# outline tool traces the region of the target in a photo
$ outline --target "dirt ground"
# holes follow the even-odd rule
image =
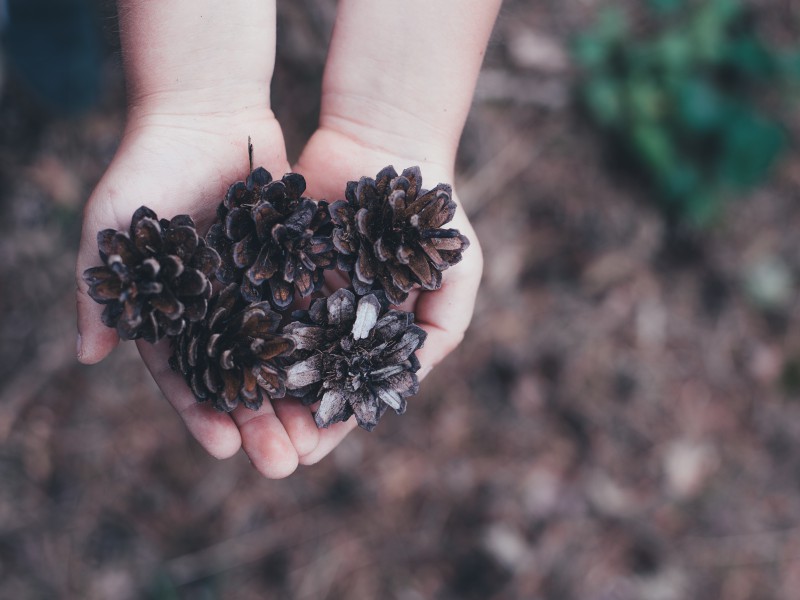
[[[131,343],[122,345],[102,364],[87,368],[74,361],[74,262],[83,203],[113,155],[123,126],[124,98],[112,16],[102,19],[109,46],[101,105],[82,118],[57,118],[40,111],[11,76],[0,100],[0,574],[0,598],[444,599],[663,600],[794,600],[800,597],[800,251],[800,152],[791,152],[769,185],[730,207],[723,219],[703,235],[670,231],[641,188],[606,165],[603,148],[571,107],[567,43],[601,3],[576,0],[539,2],[507,1],[498,22],[461,147],[457,186],[485,249],[486,270],[474,321],[462,346],[431,374],[403,417],[388,415],[374,433],[355,432],[325,461],[278,482],[261,479],[242,454],[221,463],[204,454],[157,391]],[[317,121],[319,82],[334,10],[333,2],[280,2],[280,35],[273,101],[294,155]]]

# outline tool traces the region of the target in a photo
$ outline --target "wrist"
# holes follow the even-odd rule
[[[282,132],[279,124],[270,111],[244,111],[237,114],[178,114],[152,107],[143,107],[129,112],[118,155],[129,157],[137,156],[146,164],[153,160],[160,161],[165,157],[195,157],[195,160],[207,161],[211,168],[207,177],[213,177],[215,172],[227,173],[220,184],[230,185],[236,178],[243,179],[248,175],[248,140],[253,144],[253,165],[265,167],[274,174],[287,172],[289,167]]]
[[[399,120],[394,121],[394,126],[371,123],[367,124],[359,121],[329,114],[321,118],[320,127],[314,135],[318,143],[325,147],[337,148],[337,157],[349,164],[360,165],[367,169],[370,165],[379,169],[389,164],[394,164],[398,169],[414,165],[427,168],[422,172],[436,172],[452,180],[455,166],[455,158],[458,141],[442,135],[438,132],[426,131],[425,127],[411,126],[406,122]]]
[[[231,0],[225,3],[208,0],[160,0],[156,2],[143,2],[139,0],[118,0],[120,15],[120,34],[130,111],[135,112],[172,112],[192,115],[197,114],[233,113],[251,109],[269,109],[269,88],[273,72],[275,52],[275,1]]]
[[[419,166],[423,177],[423,187],[430,189],[438,183],[454,183],[454,160],[445,156],[438,156],[428,148],[423,146],[411,151],[407,148],[398,151],[384,147],[378,147],[364,141],[353,138],[333,129],[321,127],[314,134],[300,156],[294,169],[304,175],[310,175],[308,193],[313,197],[332,201],[343,198],[344,191],[348,181],[357,181],[361,176],[374,177],[384,167],[391,165],[399,172],[409,167]]]
[[[234,86],[208,86],[184,84],[180,89],[139,89],[128,94],[127,113],[129,119],[145,119],[158,117],[169,120],[204,118],[262,118],[266,116],[274,119],[269,102],[269,84],[246,84],[242,83]]]
[[[263,130],[267,129],[275,134],[276,139],[282,139],[281,130],[273,113],[266,102],[224,102],[222,98],[205,97],[201,98],[195,96],[190,99],[183,93],[153,94],[145,99],[129,102],[126,117],[126,132],[138,129],[165,128],[179,128],[193,131],[230,136],[240,135],[242,131]]]

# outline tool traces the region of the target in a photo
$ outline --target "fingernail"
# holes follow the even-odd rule
[[[82,356],[82,340],[80,332],[77,336],[76,347],[76,353],[79,360]]]

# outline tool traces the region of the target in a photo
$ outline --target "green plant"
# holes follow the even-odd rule
[[[780,51],[764,43],[757,34],[751,13],[737,0],[649,0],[645,6],[646,34],[635,34],[624,14],[617,10],[604,11],[595,25],[575,40],[574,56],[582,71],[577,90],[581,107],[626,162],[650,184],[668,215],[699,225],[708,224],[726,200],[763,182],[788,143],[779,118],[764,108],[764,99],[785,93],[800,79],[796,52]]]

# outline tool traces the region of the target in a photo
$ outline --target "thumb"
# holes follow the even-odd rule
[[[83,279],[83,273],[87,268],[101,264],[98,252],[96,237],[100,230],[108,228],[119,229],[119,224],[109,215],[98,214],[91,199],[85,208],[82,228],[82,232],[76,268],[77,329],[78,333],[76,349],[78,360],[85,364],[94,364],[106,357],[116,346],[119,340],[116,330],[106,327],[102,322],[101,317],[104,307],[93,300],[88,294],[88,286]]]

